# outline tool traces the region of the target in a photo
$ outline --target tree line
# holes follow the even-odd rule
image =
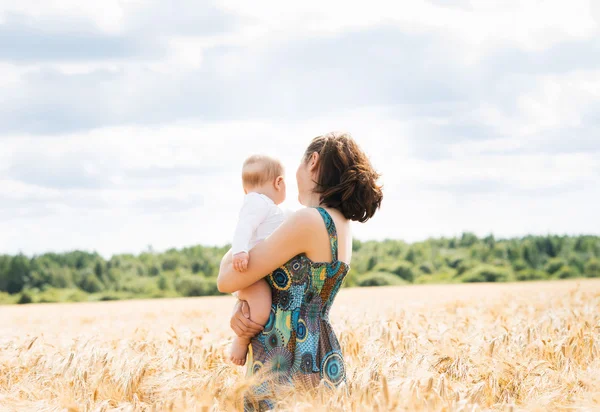
[[[345,281],[344,287],[442,283],[526,281],[583,277],[600,277],[600,236],[528,236],[521,238],[497,239],[492,235],[480,239],[472,233],[463,233],[460,237],[431,239],[410,244],[399,240],[365,241],[354,240],[351,269]],[[122,254],[105,259],[97,253],[78,251],[63,253],[48,253],[30,257],[20,254],[13,256],[0,254],[0,303],[14,303],[82,301],[217,295],[216,279],[220,260],[230,246],[216,247],[193,246],[181,249],[171,249],[160,253],[148,250],[138,255]]]

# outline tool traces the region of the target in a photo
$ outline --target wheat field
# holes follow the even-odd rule
[[[500,410],[600,410],[600,279],[502,284],[427,285],[383,288],[342,289],[332,309],[331,321],[339,337],[347,361],[348,392],[319,390],[310,394],[289,388],[279,393],[279,409],[305,411],[325,410],[372,411],[400,410],[467,411]],[[152,411],[175,410],[208,411],[239,410],[245,389],[244,370],[224,361],[232,335],[227,324],[234,298],[219,297],[71,304],[47,304],[0,307],[0,411]]]

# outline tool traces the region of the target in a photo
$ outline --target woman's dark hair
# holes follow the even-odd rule
[[[321,204],[340,210],[346,218],[354,221],[365,222],[372,217],[380,206],[383,199],[382,186],[377,183],[380,174],[375,171],[366,155],[348,133],[329,133],[313,139],[306,151],[303,159],[307,163],[314,152],[319,154],[317,179],[315,191],[321,195]]]

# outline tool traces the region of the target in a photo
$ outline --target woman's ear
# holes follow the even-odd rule
[[[316,171],[319,159],[319,153],[317,152],[313,152],[310,158],[308,164],[310,173]]]

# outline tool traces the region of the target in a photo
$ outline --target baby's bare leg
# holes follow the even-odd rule
[[[237,292],[238,299],[247,301],[250,308],[250,312],[251,320],[263,326],[267,323],[270,315],[272,299],[271,293],[271,289],[266,280],[262,279],[250,286]],[[234,339],[231,352],[231,358],[232,362],[238,365],[243,365],[245,364],[248,347],[250,340],[246,338],[241,338],[237,336]]]
[[[262,325],[266,324],[270,315],[272,300],[271,291],[270,287],[265,279],[261,279],[248,287],[239,291],[238,292],[238,299],[247,301],[250,308],[250,312],[251,320]]]

